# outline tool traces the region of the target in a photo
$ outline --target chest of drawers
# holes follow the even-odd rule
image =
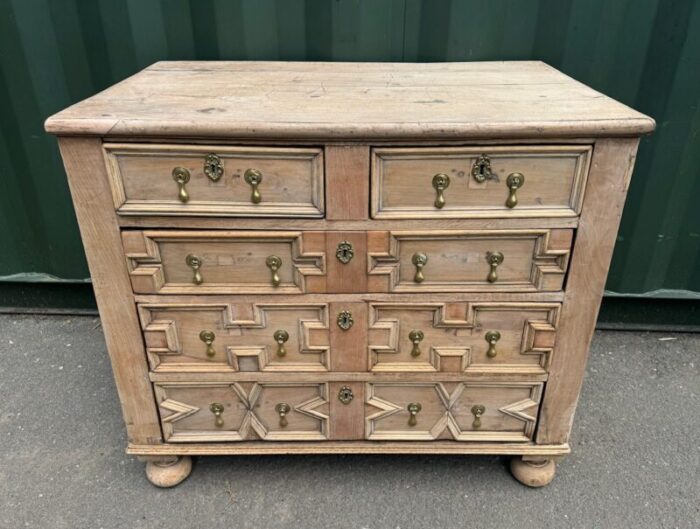
[[[545,485],[554,477],[555,461],[570,452],[568,441],[601,296],[640,135],[652,131],[655,122],[538,62],[429,64],[162,62],[48,119],[46,128],[58,138],[83,239],[129,438],[128,452],[145,459],[148,479],[160,486],[174,486],[190,474],[192,456],[292,453],[405,453],[498,454],[511,456],[513,476],[529,486]]]

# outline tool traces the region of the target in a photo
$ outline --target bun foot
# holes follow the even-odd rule
[[[527,486],[536,488],[546,486],[553,480],[556,469],[555,461],[552,459],[537,461],[525,461],[520,457],[512,457],[510,464],[511,474],[521,483]]]
[[[190,475],[192,468],[192,460],[190,456],[177,456],[169,458],[148,461],[145,469],[147,478],[153,485],[165,488],[174,487],[183,481]]]

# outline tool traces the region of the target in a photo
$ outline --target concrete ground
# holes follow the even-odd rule
[[[532,528],[700,528],[700,408],[698,404],[700,335],[608,332],[597,332],[572,439],[573,453],[561,462],[554,482],[547,489],[527,489],[509,476],[505,460],[497,457],[437,456],[331,456],[225,457],[199,459],[190,478],[176,489],[159,490],[145,480],[142,463],[124,454],[125,434],[98,318],[88,317],[41,317],[0,315],[0,529],[29,527],[59,529],[104,528],[331,528]]]

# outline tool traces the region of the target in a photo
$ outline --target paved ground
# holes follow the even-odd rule
[[[0,529],[31,527],[56,529],[109,528],[291,528],[306,529],[340,527],[344,529],[475,528],[681,528],[700,528],[700,408],[698,404],[700,335],[605,332],[597,333],[572,440],[573,454],[561,462],[556,479],[547,489],[533,490],[521,486],[508,475],[505,460],[496,457],[358,456],[221,457],[199,460],[190,479],[174,490],[157,490],[145,480],[142,463],[124,454],[125,437],[99,323],[96,318],[1,316],[0,329]]]

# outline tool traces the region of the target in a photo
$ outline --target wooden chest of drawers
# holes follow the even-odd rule
[[[640,134],[651,132],[655,122],[537,62],[424,64],[220,63],[158,63],[133,77],[48,119],[47,130],[58,135],[90,268],[129,437],[128,452],[146,460],[149,480],[170,487],[189,475],[193,455],[285,453],[442,453],[511,455],[513,475],[526,485],[541,486],[553,479],[556,460],[569,452],[568,440],[593,330]]]

